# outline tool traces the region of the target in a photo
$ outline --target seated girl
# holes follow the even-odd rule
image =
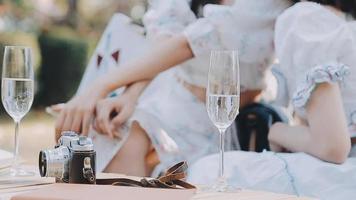
[[[312,2],[300,2],[288,9],[277,19],[275,34],[275,46],[279,64],[278,70],[285,76],[287,90],[285,94],[289,99],[296,112],[296,116],[300,118],[301,123],[293,126],[281,123],[273,125],[269,134],[269,139],[272,149],[276,151],[305,152],[297,154],[278,154],[267,152],[261,154],[234,152],[227,156],[227,174],[230,174],[230,181],[239,186],[316,196],[322,199],[349,199],[355,196],[356,190],[350,188],[356,187],[356,158],[349,158],[355,156],[350,149],[356,135],[356,94],[355,90],[356,78],[356,24],[353,17],[356,17],[356,5],[354,1],[335,0],[337,1],[320,1],[323,5]],[[191,181],[199,183],[206,182],[213,177],[204,175],[204,169],[207,163],[214,163],[215,156],[198,161],[191,171]],[[347,161],[344,165],[333,165],[328,162],[341,164]],[[352,150],[356,149],[354,142]]]
[[[151,170],[145,165],[145,156],[153,146],[159,157],[160,163],[154,170],[154,175],[181,160],[187,160],[189,164],[206,155],[217,152],[218,134],[208,117],[204,104],[210,53],[210,49],[219,49],[240,50],[241,82],[243,90],[241,97],[241,106],[251,103],[267,86],[266,76],[269,72],[268,67],[274,59],[273,46],[273,31],[276,18],[285,9],[290,6],[290,2],[283,0],[238,0],[233,6],[211,5],[205,7],[205,17],[197,20],[185,0],[165,0],[163,1],[151,1],[151,9],[146,16],[145,24],[149,35],[158,36],[162,39],[153,43],[153,47],[142,56],[133,61],[124,64],[99,77],[69,101],[61,112],[57,121],[57,131],[72,130],[88,134],[91,118],[96,117],[94,127],[100,133],[112,136],[116,135],[122,139],[117,141],[113,147],[109,141],[96,142],[96,147],[107,150],[98,152],[98,159],[103,159],[98,163],[99,171],[104,169],[109,172],[116,172],[143,176],[151,174]],[[147,95],[136,103],[138,98],[145,87],[146,83],[140,82],[152,79],[161,72],[179,64],[183,64],[172,71],[163,73],[155,79],[145,91]],[[108,94],[117,88],[128,86],[123,94],[115,98],[106,98]],[[128,120],[128,132],[121,132],[117,130]],[[164,39],[162,33],[167,33]]]
[[[269,138],[272,147],[276,150],[286,150],[294,152],[306,152],[323,160],[335,163],[344,163],[350,152],[350,137],[356,136],[354,113],[356,109],[356,103],[353,99],[353,85],[356,81],[356,70],[355,63],[356,47],[354,42],[355,36],[355,28],[351,14],[356,7],[351,1],[337,1],[338,4],[322,6],[312,3],[300,3],[287,11],[277,20],[275,39],[276,50],[279,60],[280,72],[286,77],[288,90],[286,94],[290,97],[297,115],[301,120],[301,125],[295,126],[290,126],[283,124],[275,124],[270,131]],[[344,9],[348,14],[338,9]],[[311,20],[307,20],[309,16]]]

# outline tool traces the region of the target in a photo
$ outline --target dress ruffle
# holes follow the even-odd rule
[[[160,36],[164,35],[169,36],[175,35],[183,31],[185,27],[192,23],[196,21],[196,18],[194,14],[191,10],[189,4],[188,0],[149,0],[149,9],[146,13],[143,18],[143,23],[147,32],[148,38]]]
[[[302,81],[297,88],[296,92],[293,95],[292,102],[295,108],[304,108],[308,101],[317,84],[328,82],[328,83],[335,82],[343,82],[345,78],[349,73],[349,67],[343,64],[338,63],[338,64],[321,65],[311,69],[306,73],[305,80]]]

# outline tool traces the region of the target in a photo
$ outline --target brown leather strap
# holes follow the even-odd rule
[[[148,179],[144,178],[139,181],[134,180],[125,178],[102,179],[97,179],[95,184],[104,185],[127,186],[140,187],[160,188],[181,189],[192,189],[196,188],[196,187],[182,180],[186,177],[186,171],[188,167],[186,162],[181,162],[168,169],[166,173],[156,179]]]
[[[188,167],[186,162],[180,162],[167,170],[167,171],[164,175],[159,177],[158,180],[162,182],[170,182],[174,180],[178,180],[183,179],[186,177],[186,171]]]
[[[96,180],[96,184],[101,185],[115,185],[115,183],[122,183],[122,185],[129,186],[140,186],[141,183],[139,181],[131,180],[133,179],[121,178],[114,178],[110,179],[98,179]]]

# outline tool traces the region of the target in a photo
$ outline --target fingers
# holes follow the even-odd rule
[[[61,133],[63,130],[63,126],[66,116],[66,110],[62,110],[59,115],[59,116],[56,121],[55,128],[56,136],[56,140],[60,137]]]
[[[57,118],[58,116],[65,106],[65,104],[57,104],[55,105],[49,106],[45,108],[45,111],[52,116]]]
[[[78,113],[77,111],[73,117],[73,119],[70,130],[75,132],[80,133],[82,126],[81,128],[82,122],[83,117],[81,112],[79,110]]]
[[[93,122],[93,129],[97,131],[96,132],[99,134],[102,134],[103,132],[98,126],[98,124],[96,118]]]
[[[90,126],[93,116],[92,112],[86,112],[83,117],[82,128],[82,135],[86,136],[88,135]]]
[[[114,106],[112,102],[108,100],[100,102],[99,102],[96,109],[97,113],[95,122],[96,130],[100,132],[101,133],[106,134],[110,137],[113,137],[112,132],[110,126],[110,115],[113,109],[114,109],[113,105]]]
[[[96,120],[96,126],[97,126],[99,131],[104,134],[109,134],[107,135],[112,136],[110,131],[109,128],[109,120],[110,110],[108,108],[104,108],[100,110],[99,115],[97,115]]]
[[[118,131],[119,128],[128,120],[132,113],[131,109],[127,107],[124,107],[119,114],[112,119],[111,124],[111,130],[115,136],[120,137],[120,135]]]
[[[75,96],[67,103],[65,105],[61,104],[53,106],[53,109],[61,110],[58,118],[56,122],[56,131],[57,135],[63,131],[74,131],[80,133],[84,135],[88,135],[89,130],[91,123],[91,119],[93,118],[96,104],[102,97],[98,96],[96,92],[90,91]]]
[[[56,122],[56,135],[57,137],[61,135],[61,132],[66,131],[74,131],[78,133],[80,133],[84,135],[87,135],[89,131],[91,121],[93,114],[90,108],[85,107],[81,108],[75,108],[68,106],[62,109]]]
[[[64,108],[66,104],[64,103],[59,103],[61,104],[56,104],[49,107],[55,112],[59,112]]]
[[[64,122],[62,127],[62,131],[70,131],[72,126],[74,116],[72,116],[76,114],[74,110],[70,109],[68,109]]]

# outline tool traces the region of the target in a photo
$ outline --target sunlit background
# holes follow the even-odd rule
[[[141,19],[147,7],[147,0],[0,0],[0,63],[2,63],[4,45],[24,45],[32,47],[33,51],[36,76],[36,92],[35,101],[30,113],[22,120],[20,131],[20,155],[30,163],[36,163],[39,149],[54,147],[54,119],[44,111],[45,106],[66,101],[75,93],[89,58],[92,53],[99,38],[109,20],[114,13],[121,12],[131,17],[134,23],[141,24]],[[0,148],[13,152],[14,124],[1,105],[0,114]]]

